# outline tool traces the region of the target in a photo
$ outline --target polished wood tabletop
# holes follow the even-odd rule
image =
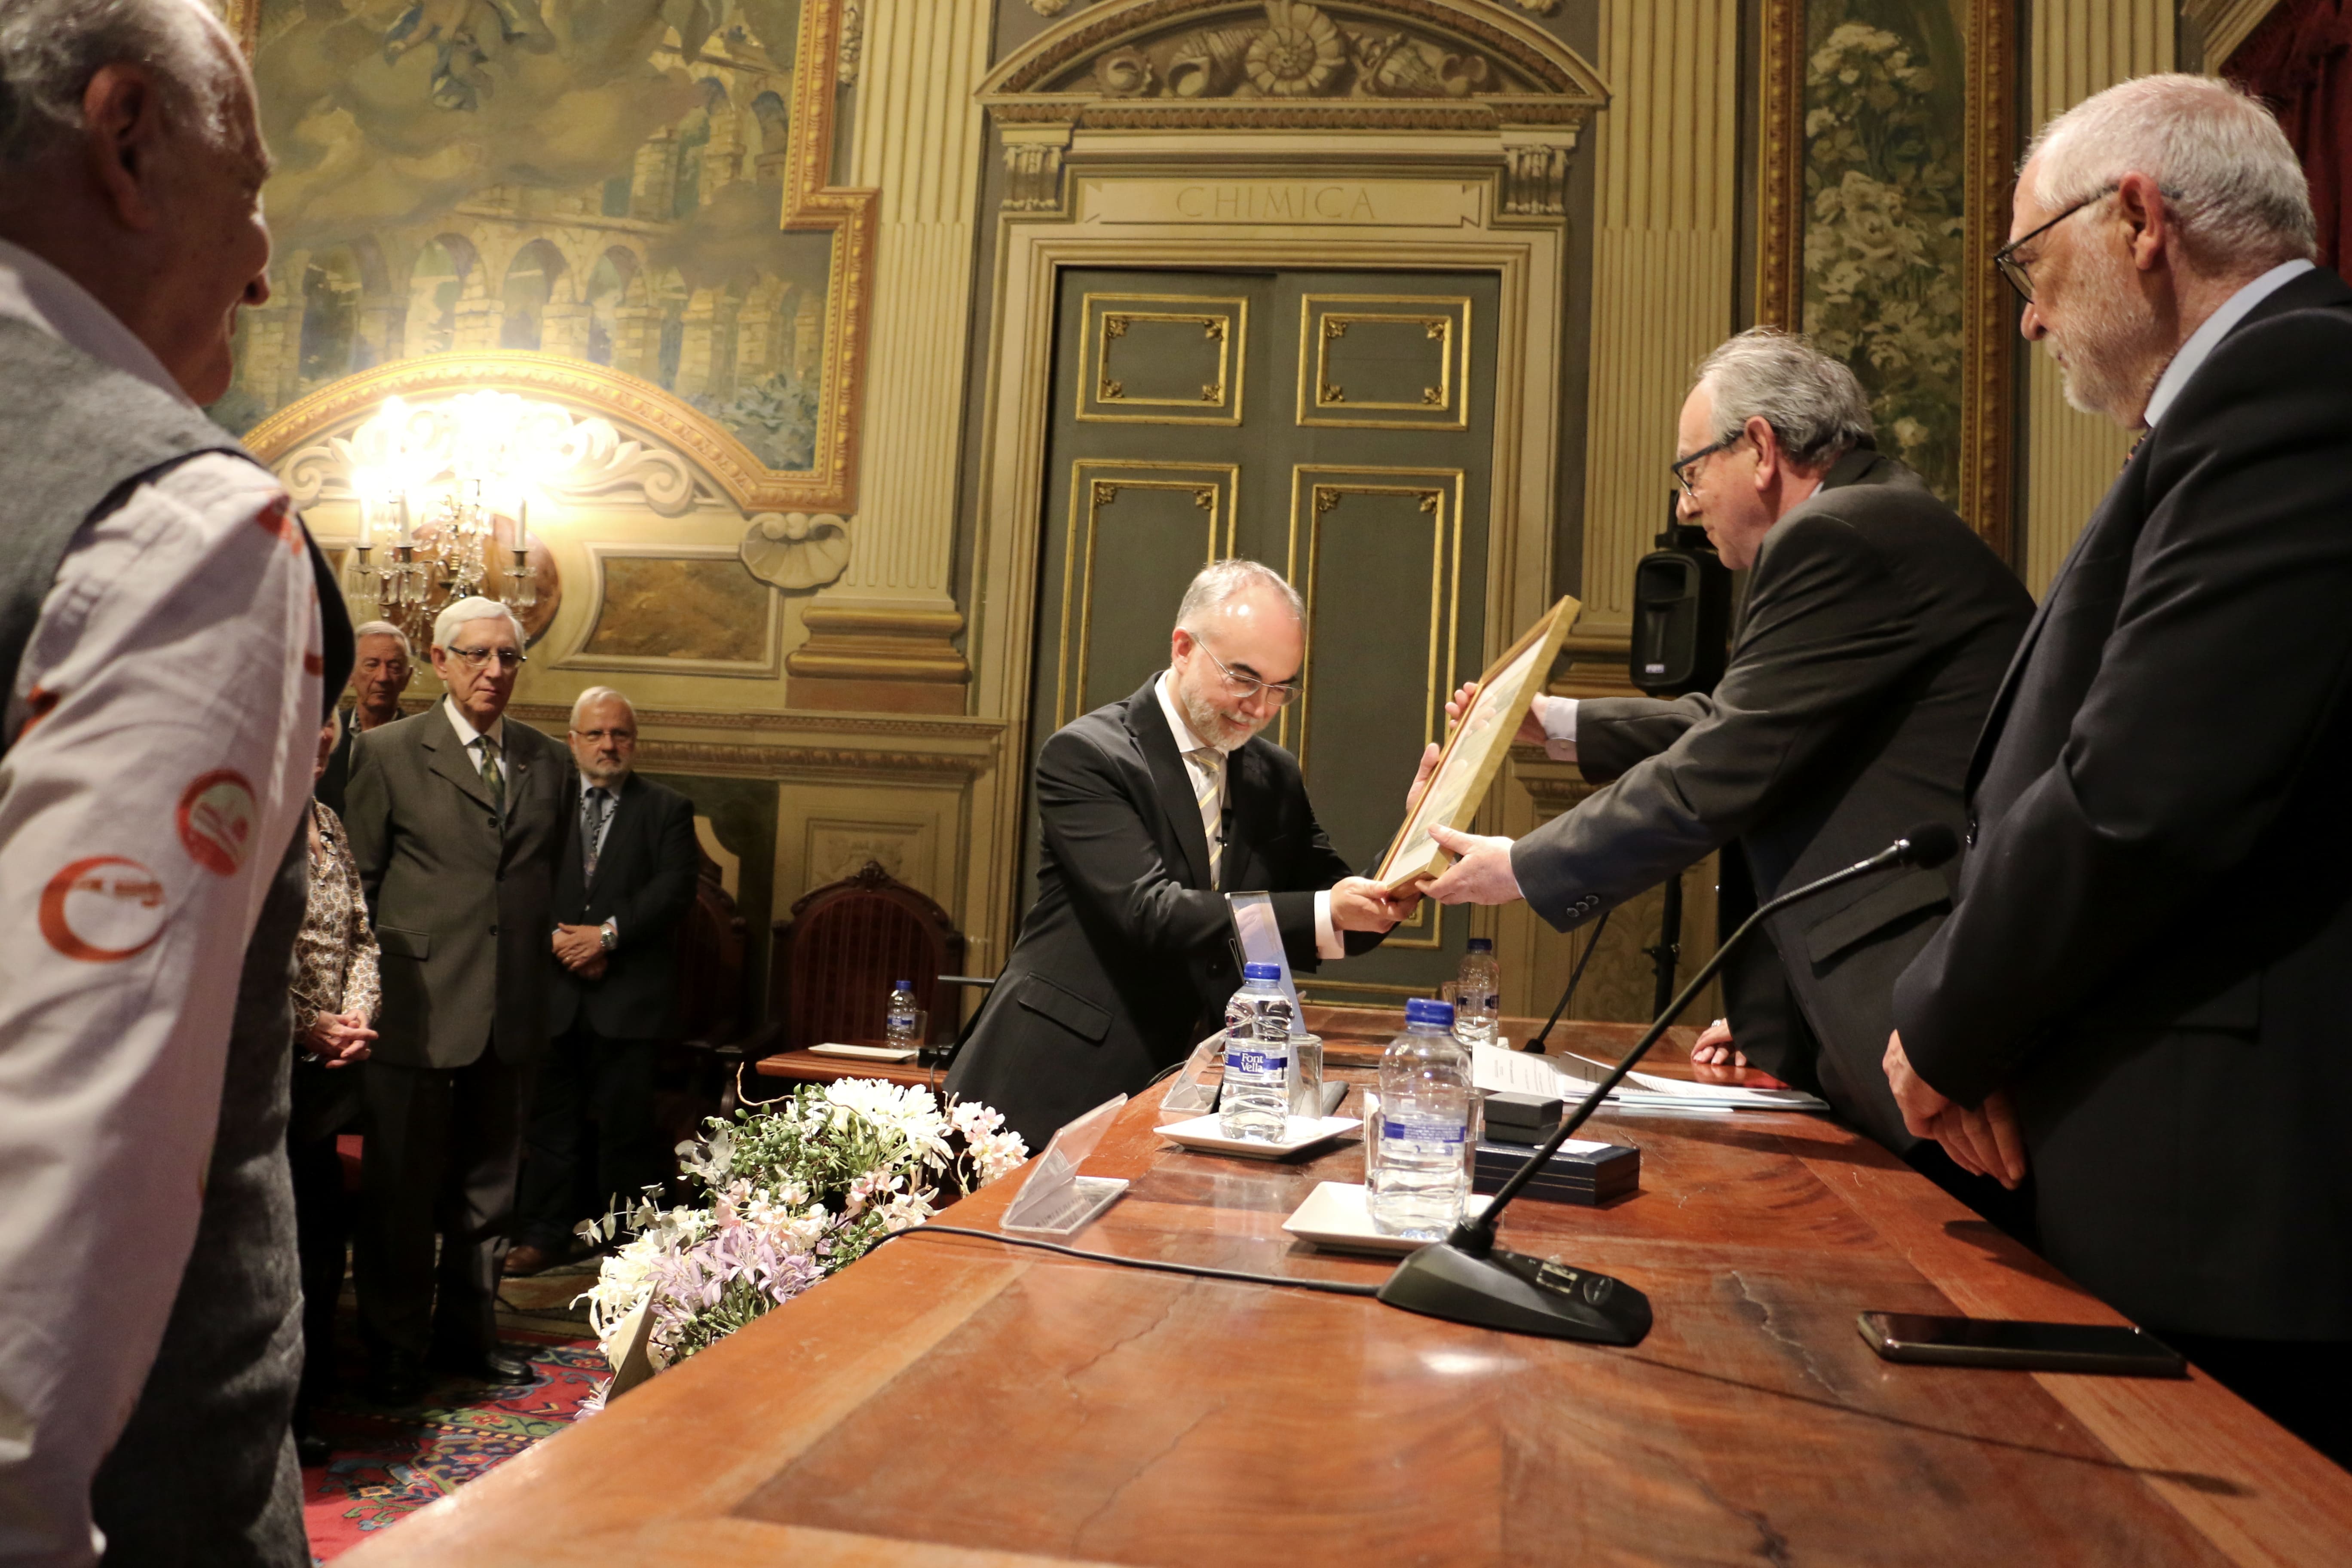
[[[1419,1317],[1366,1300],[1141,1271],[932,1233],[908,1236],[360,1548],[356,1564],[974,1564],[1077,1561],[1146,1565],[1632,1563],[1989,1564],[2343,1563],[2352,1560],[2352,1479],[2214,1384],[1895,1365],[1878,1361],[1855,1332],[1856,1312],[1873,1309],[2110,1323],[2116,1316],[1878,1148],[1822,1117],[1746,1115],[1596,1118],[1595,1132],[1643,1149],[1642,1190],[1601,1209],[1519,1202],[1503,1222],[1505,1244],[1612,1273],[1649,1293],[1656,1327],[1630,1350],[1514,1336]],[[1287,1165],[1181,1152],[1155,1135],[1156,1089],[1131,1104],[1085,1169],[1134,1184],[1075,1244],[1096,1250],[1299,1277],[1378,1282],[1390,1266],[1294,1243],[1278,1226],[1318,1182],[1360,1180],[1359,1142]],[[939,1223],[992,1229],[1023,1179],[1016,1175],[943,1213]],[[1634,1030],[1585,1025],[1577,1048],[1627,1048]]]

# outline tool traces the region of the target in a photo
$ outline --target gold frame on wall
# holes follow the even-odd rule
[[[1962,281],[1959,488],[1956,509],[1997,553],[2010,559],[2014,541],[2011,420],[2015,310],[1990,259],[2005,230],[2014,175],[2017,66],[2015,0],[1958,0],[1963,23],[1965,123],[1962,130],[1963,253],[1971,262]],[[1757,321],[1794,331],[1801,324],[1803,291],[1806,30],[1806,0],[1762,0],[1759,95]]]
[[[1247,297],[1088,291],[1081,300],[1080,340],[1081,363],[1076,379],[1075,418],[1081,423],[1128,423],[1234,426],[1242,424],[1246,370],[1235,345],[1247,343]],[[1209,340],[1218,343],[1216,382],[1203,384],[1203,395],[1198,400],[1128,397],[1109,377],[1111,343],[1123,336],[1127,323],[1135,321],[1198,322],[1210,331]],[[1108,413],[1097,411],[1104,405],[1199,410],[1193,413]],[[1100,306],[1130,304],[1196,307],[1192,309],[1097,309]],[[1231,306],[1230,312],[1211,308]]]
[[[376,401],[393,393],[478,384],[566,395],[659,428],[709,468],[749,510],[854,512],[857,502],[858,452],[880,193],[869,188],[834,187],[828,182],[835,153],[835,87],[845,12],[856,0],[803,0],[796,46],[781,227],[789,231],[832,231],[815,453],[808,469],[769,469],[720,423],[655,384],[583,360],[516,351],[404,359],[339,380],[273,413],[247,435],[247,445],[267,462],[351,407],[366,384]],[[260,0],[216,0],[226,22],[250,59],[257,44]]]
[[[1303,426],[1462,430],[1468,428],[1471,378],[1472,300],[1467,296],[1342,294],[1304,294],[1301,298],[1297,422]],[[1379,402],[1349,403],[1328,377],[1329,342],[1355,322],[1399,321],[1427,323],[1441,341],[1439,401],[1414,404]],[[1424,411],[1434,416],[1423,419],[1350,417],[1328,412],[1331,410]],[[1421,307],[1393,311],[1323,310],[1332,304]],[[1315,329],[1318,320],[1327,323],[1319,335]],[[1330,323],[1341,323],[1339,332],[1331,331]],[[1430,310],[1444,306],[1443,314],[1432,315]]]

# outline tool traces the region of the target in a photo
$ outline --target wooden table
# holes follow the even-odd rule
[[[1507,1243],[1617,1274],[1651,1295],[1657,1326],[1639,1348],[1611,1349],[1469,1330],[1352,1299],[1139,1272],[939,1235],[898,1239],[802,1298],[362,1547],[352,1564],[999,1564],[1051,1560],[1223,1567],[1421,1563],[2340,1563],[2352,1560],[2352,1479],[2207,1380],[2150,1381],[1892,1365],[1873,1357],[1853,1324],[1864,1308],[2113,1322],[2113,1314],[1875,1147],[1815,1117],[1601,1118],[1595,1125],[1643,1149],[1643,1191],[1603,1210],[1520,1203],[1503,1226]],[[1359,1145],[1293,1167],[1184,1153],[1152,1134],[1154,1091],[1129,1109],[1086,1169],[1135,1184],[1078,1242],[1093,1249],[1310,1277],[1377,1281],[1387,1267],[1293,1245],[1277,1226],[1317,1181],[1360,1178]],[[941,1223],[992,1227],[1018,1177],[949,1210]]]

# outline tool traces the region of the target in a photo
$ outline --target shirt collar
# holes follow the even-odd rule
[[[1180,753],[1190,759],[1191,753],[1207,748],[1207,744],[1197,737],[1185,721],[1173,694],[1174,675],[1172,668],[1162,673],[1154,689],[1160,706],[1169,723]]]
[[[454,699],[445,696],[443,709],[463,747],[470,748],[485,732],[476,729],[454,702]],[[492,721],[488,733],[503,750],[504,744],[502,715]]]
[[[148,346],[79,283],[47,261],[23,247],[0,239],[0,315],[31,324],[105,364],[152,384],[184,405],[194,406]]]
[[[625,773],[618,780],[607,784],[600,785],[594,784],[583,773],[576,773],[581,799],[584,799],[591,789],[603,788],[609,797],[615,801],[625,787],[629,775]]]
[[[2152,391],[2143,424],[2154,427],[2223,337],[2273,292],[2303,273],[2315,269],[2313,261],[2299,258],[2276,266],[2242,287],[2201,323],[2173,357]]]

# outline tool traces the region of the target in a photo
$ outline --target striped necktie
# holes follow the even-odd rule
[[[611,799],[605,788],[597,786],[589,788],[583,798],[583,868],[585,877],[593,880],[599,859],[602,837]]]
[[[1225,759],[1223,752],[1213,747],[1202,747],[1187,753],[1199,769],[1195,778],[1196,805],[1200,812],[1210,855],[1210,885],[1213,890],[1220,888],[1222,872],[1223,828],[1222,779]]]
[[[488,790],[496,816],[502,829],[506,799],[506,782],[503,771],[499,764],[499,747],[495,738],[486,733],[478,740],[481,754],[481,775]]]

